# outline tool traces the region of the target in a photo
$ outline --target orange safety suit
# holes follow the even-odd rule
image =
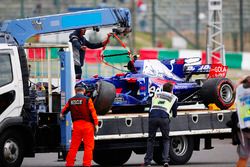
[[[73,130],[71,143],[69,151],[66,158],[66,166],[74,166],[74,163],[77,152],[81,143],[81,141],[83,141],[84,147],[83,166],[91,166],[91,162],[93,158],[94,140],[94,126],[98,125],[98,120],[95,108],[91,99],[79,93],[73,97],[69,99],[67,103],[62,110],[62,114],[64,115],[68,113],[69,111],[71,112],[71,116],[73,123]]]

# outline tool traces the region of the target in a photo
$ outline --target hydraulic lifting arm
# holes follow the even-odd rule
[[[103,9],[99,9],[83,11],[71,13],[43,16],[29,18],[4,21],[0,30],[0,37],[8,43],[13,42],[12,37],[17,44],[23,46],[26,40],[31,37],[35,35],[40,34],[53,33],[63,31],[67,31],[80,28],[89,28],[93,27],[94,29],[105,26],[116,26],[123,29],[119,30],[124,32],[131,31],[131,15],[129,10],[125,8],[118,8],[120,9],[112,8],[105,8]]]

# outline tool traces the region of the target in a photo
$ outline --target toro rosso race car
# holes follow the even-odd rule
[[[232,83],[229,79],[225,78],[227,70],[227,67],[220,64],[214,65],[207,64],[203,65],[190,65],[190,61],[194,61],[195,58],[187,59],[170,59],[161,61],[157,60],[136,60],[133,65],[137,71],[117,74],[111,77],[105,78],[99,76],[95,76],[92,78],[82,80],[79,82],[84,82],[88,88],[87,92],[94,100],[98,115],[104,115],[111,109],[113,113],[143,112],[145,108],[151,106],[151,100],[155,93],[162,91],[163,83],[170,82],[174,84],[173,92],[178,98],[178,105],[185,105],[201,103],[208,107],[209,103],[214,103],[221,109],[227,109],[233,105],[235,97],[234,96],[234,87]],[[193,79],[192,75],[205,74],[209,76],[204,79]]]

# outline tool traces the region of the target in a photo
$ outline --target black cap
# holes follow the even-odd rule
[[[80,82],[75,85],[75,89],[85,89],[86,91],[87,86],[82,82]]]

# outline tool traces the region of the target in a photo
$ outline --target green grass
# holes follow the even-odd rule
[[[145,32],[137,32],[134,34],[136,34],[135,38],[136,44],[135,48],[138,50],[141,48],[145,48],[150,47],[152,48],[152,38],[151,33]],[[156,38],[156,44],[158,41],[162,41],[160,42],[162,43],[164,48],[171,48],[172,46],[171,39],[168,39],[166,35],[164,34],[158,34],[158,36]]]

